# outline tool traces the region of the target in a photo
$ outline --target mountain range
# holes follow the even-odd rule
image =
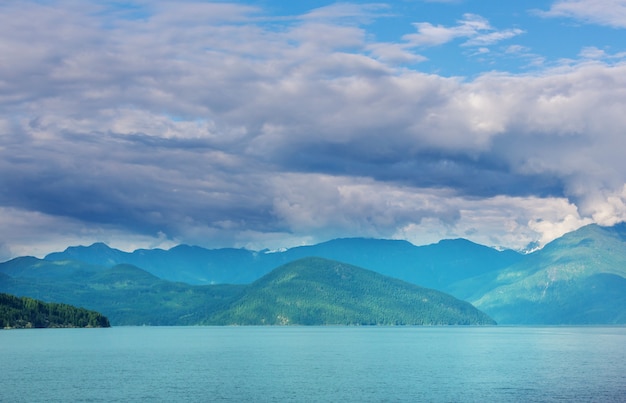
[[[432,245],[416,246],[406,241],[359,238],[346,238],[333,240],[315,245],[297,247],[278,252],[226,248],[222,249],[207,249],[195,246],[179,245],[169,250],[155,249],[140,249],[130,253],[111,248],[102,243],[85,246],[68,247],[64,252],[51,253],[44,258],[48,261],[78,261],[94,265],[109,267],[118,264],[132,264],[166,280],[198,284],[246,284],[251,283],[280,265],[306,257],[319,257],[348,263],[426,287],[439,289],[458,281],[506,267],[522,259],[523,255],[510,250],[500,251],[462,239],[444,240]]]
[[[20,258],[2,266],[4,279],[0,279],[0,288],[21,295],[33,295],[40,299],[60,301],[104,312],[114,325],[341,325],[475,325],[496,324],[493,320],[470,304],[438,291],[421,287],[348,264],[320,258],[303,258],[279,267],[249,285],[193,285],[163,280],[135,266],[121,263],[110,268],[93,265],[80,266],[73,261],[48,261],[31,258]]]
[[[113,323],[140,323],[143,310],[136,306],[155,304],[173,309],[162,311],[163,319],[156,324],[175,323],[179,324],[218,323],[218,316],[209,316],[252,291],[251,286],[286,264],[310,257],[316,257],[369,270],[384,276],[443,292],[471,303],[501,324],[626,324],[626,224],[622,223],[611,227],[603,227],[593,224],[564,235],[534,253],[523,254],[508,250],[500,251],[462,239],[444,240],[432,245],[416,246],[405,241],[355,238],[333,240],[315,245],[299,247],[277,252],[236,249],[207,249],[194,246],[180,245],[169,250],[143,249],[129,253],[110,248],[104,244],[70,247],[42,258],[22,257],[0,264],[0,290],[47,300],[76,304],[84,294],[95,301],[102,297],[108,309],[93,308],[106,314]],[[188,295],[189,300],[182,301],[179,295]],[[315,260],[303,260],[314,266]],[[146,299],[144,295],[152,295],[154,299]],[[97,293],[94,284],[101,284]],[[290,294],[283,287],[281,293]]]

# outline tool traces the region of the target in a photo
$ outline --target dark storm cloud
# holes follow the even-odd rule
[[[19,207],[42,212],[49,215],[70,217],[86,222],[111,224],[155,233],[159,230],[178,235],[180,226],[193,219],[198,225],[210,225],[234,215],[249,228],[266,230],[270,221],[267,216],[268,202],[263,200],[263,192],[256,188],[254,171],[246,172],[249,167],[239,166],[233,170],[229,161],[224,162],[223,153],[214,149],[202,141],[178,139],[156,139],[143,135],[123,136],[92,132],[90,136],[67,134],[55,138],[53,143],[46,142],[42,145],[35,142],[4,148],[0,165],[4,174],[0,180],[2,188],[10,190],[2,193],[0,201],[5,206]]]
[[[351,176],[370,177],[383,182],[391,182],[423,188],[453,188],[460,195],[471,197],[491,197],[502,194],[513,196],[522,196],[561,197],[565,196],[565,183],[558,175],[525,173],[517,172],[505,154],[491,152],[476,156],[472,155],[424,151],[406,155],[400,150],[392,154],[378,152],[385,148],[385,144],[377,146],[368,143],[366,151],[358,149],[362,144],[337,145],[333,144],[317,144],[275,153],[274,162],[280,162],[286,169],[302,172],[318,172]]]

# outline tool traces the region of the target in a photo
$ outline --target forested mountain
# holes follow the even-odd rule
[[[27,258],[37,270],[49,271],[48,277],[5,277],[0,286],[0,290],[22,295],[31,295],[46,300],[62,301],[95,309],[105,313],[114,325],[186,325],[205,324],[224,325],[299,324],[493,324],[492,320],[469,304],[437,291],[426,289],[353,266],[318,258],[303,259],[278,268],[250,285],[190,285],[162,280],[139,268],[129,265],[117,265],[112,268],[90,266],[90,270],[70,269],[59,263]],[[12,266],[22,266],[13,261]]]
[[[321,258],[304,258],[279,267],[247,287],[246,291],[225,309],[212,316],[206,323],[226,325],[276,325],[285,324],[318,325],[476,325],[496,324],[493,320],[470,304],[438,291],[424,288],[354,266]]]
[[[99,243],[88,246],[69,247],[65,251],[49,254],[45,259],[51,261],[81,261],[92,265],[109,266],[124,263],[135,265],[163,279],[198,284],[214,284],[218,283],[239,284],[251,283],[280,265],[305,257],[319,257],[348,263],[426,287],[444,290],[450,284],[464,279],[504,268],[520,260],[523,256],[513,251],[500,251],[462,239],[445,240],[433,245],[416,246],[405,241],[356,238],[334,240],[310,246],[297,247],[280,252],[252,251],[241,249],[211,249],[181,245],[168,250],[137,250],[131,253],[122,252]]]
[[[47,301],[61,301],[69,304],[86,307],[104,313],[114,325],[190,325],[197,324],[225,301],[229,301],[243,289],[242,285],[195,286],[163,280],[135,266],[124,264],[108,267],[89,265],[81,266],[75,262],[51,262],[34,258],[18,258],[0,265],[0,272],[4,270],[7,264],[12,269],[18,266],[20,275],[14,277],[6,276],[0,280],[0,292],[7,292],[17,295],[24,295]],[[23,266],[30,263],[31,271]]]
[[[45,328],[88,327],[110,327],[108,319],[99,313],[65,304],[53,303],[47,303],[27,297],[18,297],[0,292],[0,329],[15,328]]]
[[[500,323],[521,324],[626,324],[626,224],[620,224],[613,227],[587,226],[565,235],[524,259],[504,270],[469,280],[450,288],[465,291],[467,295],[461,295],[492,316]]]

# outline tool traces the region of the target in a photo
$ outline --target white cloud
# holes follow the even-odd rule
[[[578,56],[582,59],[593,60],[621,60],[626,59],[626,52],[610,53],[603,49],[600,49],[594,46],[586,46],[588,47],[583,47]]]
[[[493,32],[481,35],[477,35],[473,37],[463,44],[466,46],[485,46],[492,45],[501,41],[512,38],[519,35],[524,33],[524,31],[520,29],[515,28],[496,32]]]
[[[579,54],[580,57],[586,59],[592,59],[597,60],[606,58],[606,52],[596,47],[584,47]]]
[[[452,41],[459,38],[467,38],[464,46],[487,46],[513,37],[521,34],[525,31],[516,28],[498,31],[490,25],[487,19],[478,15],[472,14],[465,14],[462,20],[458,20],[458,25],[451,27],[447,27],[440,25],[436,25],[426,22],[413,23],[418,32],[414,34],[407,34],[402,38],[414,46],[438,46]]]
[[[376,43],[367,47],[373,57],[387,63],[394,64],[419,63],[427,60],[427,57],[415,53],[409,50],[407,45],[394,43]]]
[[[441,239],[464,237],[486,245],[523,249],[529,244],[536,241],[542,246],[559,236],[592,222],[592,218],[584,218],[580,216],[575,205],[563,198],[516,197],[500,196],[478,199],[462,197],[449,190],[408,187],[379,182],[366,178],[356,178],[309,174],[282,175],[274,180],[276,198],[274,202],[274,214],[282,220],[297,233],[314,233],[323,235],[312,242],[339,236],[363,236],[405,239],[419,245],[436,242]]]
[[[580,208],[586,215],[590,216],[593,222],[603,225],[609,226],[626,220],[626,182],[621,189],[617,187],[613,189],[602,189],[598,190],[594,189],[590,194],[586,194],[580,203]]]
[[[41,258],[52,251],[61,251],[72,245],[89,245],[96,242],[106,242],[109,246],[126,251],[131,251],[141,248],[170,248],[179,243],[174,239],[169,239],[165,233],[145,234],[133,233],[124,228],[119,228],[109,225],[97,225],[69,218],[49,215],[40,212],[8,207],[0,207],[0,228],[11,228],[10,238],[6,232],[0,242],[0,261],[4,261],[10,258],[18,256],[33,256]]]
[[[320,51],[330,51],[348,48],[363,47],[365,34],[361,28],[353,27],[339,26],[325,23],[311,22],[295,28],[289,32],[290,40],[299,42],[310,52],[311,50]]]
[[[250,6],[224,2],[211,2],[189,1],[158,1],[151,5],[155,12],[153,21],[160,24],[190,24],[197,25],[215,22],[221,23],[228,22],[242,22],[249,21],[256,17],[261,11],[260,9]]]
[[[389,8],[388,4],[382,3],[354,4],[355,3],[336,3],[315,9],[303,15],[299,18],[306,20],[323,20],[327,21],[334,20],[343,20],[348,19],[351,21],[368,22],[373,19],[381,17],[381,12]]]
[[[615,28],[626,28],[626,0],[561,0],[555,2],[548,11],[538,13],[546,17],[564,17],[571,18],[585,22],[590,23],[609,26]]]
[[[399,228],[394,237],[400,239],[407,239],[416,244],[434,243],[441,239],[464,237],[478,243],[495,247],[503,247],[524,250],[528,245],[536,242],[540,247],[569,231],[574,230],[585,224],[591,223],[590,219],[581,218],[576,211],[576,206],[562,198],[514,197],[497,196],[478,200],[466,199],[460,197],[437,200],[437,203],[454,206],[460,210],[459,218],[450,223],[443,222],[433,214],[419,222],[408,223],[406,226]]]
[[[536,243],[536,247],[540,248],[555,239],[562,236],[567,233],[575,230],[585,225],[591,224],[593,220],[589,218],[582,218],[574,211],[570,212],[572,213],[565,214],[555,220],[534,219],[528,222],[528,227],[540,235]],[[572,209],[570,204],[570,210],[576,210],[575,207]]]

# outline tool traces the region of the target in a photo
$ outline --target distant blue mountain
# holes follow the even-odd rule
[[[98,243],[88,246],[69,247],[65,251],[50,254],[44,258],[51,261],[76,260],[95,265],[108,266],[125,263],[137,266],[163,279],[198,284],[248,284],[279,266],[304,257],[319,257],[351,264],[378,272],[382,274],[426,287],[445,290],[450,284],[472,277],[504,268],[522,259],[524,255],[511,251],[500,251],[462,239],[445,240],[433,245],[417,246],[405,241],[358,238],[346,238],[333,240],[315,245],[298,247],[274,253],[252,251],[244,249],[207,249],[194,246],[180,245],[169,250],[155,249],[142,249],[129,253],[110,248],[104,244]]]

